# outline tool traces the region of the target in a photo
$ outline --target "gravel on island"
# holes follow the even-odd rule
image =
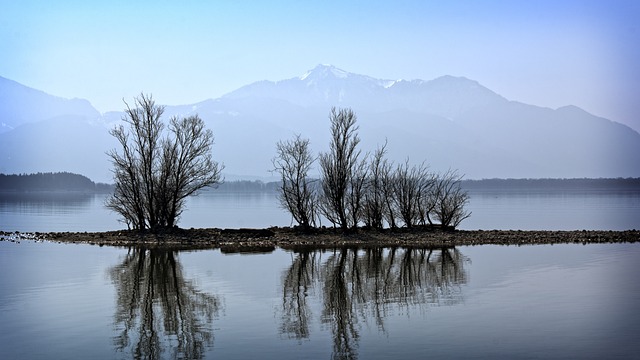
[[[448,231],[426,227],[375,230],[369,229],[360,229],[346,233],[338,229],[329,228],[315,229],[309,232],[302,232],[295,228],[281,227],[274,227],[263,229],[222,229],[214,228],[182,229],[176,228],[159,232],[127,230],[100,232],[38,232],[32,233],[0,231],[0,241],[13,241],[30,240],[88,244],[103,246],[162,248],[180,250],[219,249],[224,252],[269,252],[277,247],[285,249],[359,247],[444,247],[495,244],[500,245],[524,245],[577,243],[582,244],[605,243],[632,243],[640,241],[640,230],[613,231],[591,230],[558,231],[484,230],[458,230]]]

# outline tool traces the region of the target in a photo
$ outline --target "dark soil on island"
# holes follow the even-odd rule
[[[445,247],[494,244],[499,245],[525,245],[575,243],[585,244],[602,243],[632,243],[640,241],[640,230],[616,231],[583,230],[569,231],[468,230],[445,230],[427,227],[377,230],[363,229],[347,233],[333,228],[314,229],[306,233],[295,228],[273,227],[266,229],[181,229],[177,228],[156,232],[129,230],[102,232],[62,232],[36,233],[0,232],[0,241],[41,240],[65,243],[78,243],[105,246],[154,248],[162,248],[178,250],[219,249],[224,252],[271,252],[277,247],[285,249],[304,249],[354,247]]]

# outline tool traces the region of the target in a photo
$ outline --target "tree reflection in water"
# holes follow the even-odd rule
[[[134,249],[129,251],[122,263],[110,269],[111,279],[116,288],[117,306],[114,321],[115,328],[118,334],[114,340],[117,351],[130,352],[135,359],[156,359],[166,350],[172,351],[170,357],[194,359],[202,358],[207,347],[213,346],[213,333],[212,324],[221,307],[221,301],[217,296],[204,293],[197,289],[191,281],[184,279],[181,266],[176,258],[175,251]]]
[[[385,332],[384,320],[390,311],[404,307],[415,306],[452,305],[462,301],[461,285],[467,282],[467,274],[463,266],[468,260],[454,247],[436,249],[416,248],[374,248],[361,250],[346,248],[330,251],[326,260],[322,260],[323,251],[304,251],[296,253],[289,268],[283,275],[283,295],[280,333],[299,340],[309,338],[309,325],[312,315],[306,298],[321,288],[322,313],[320,321],[331,329],[333,340],[333,357],[349,359],[358,357],[359,323],[373,320],[380,331]]]

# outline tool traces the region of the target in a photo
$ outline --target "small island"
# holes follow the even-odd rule
[[[224,252],[269,252],[279,248],[289,250],[304,249],[356,247],[360,248],[377,247],[411,247],[430,248],[483,245],[507,245],[512,246],[573,243],[582,244],[615,243],[634,243],[640,241],[640,230],[614,231],[592,230],[559,231],[483,230],[445,230],[427,227],[388,229],[359,229],[345,234],[341,229],[323,228],[303,232],[299,228],[274,227],[264,229],[219,229],[215,228],[189,229],[176,228],[159,232],[124,230],[104,232],[61,232],[39,233],[0,232],[0,241],[12,241],[31,240],[119,247],[158,248],[183,250],[219,249]]]

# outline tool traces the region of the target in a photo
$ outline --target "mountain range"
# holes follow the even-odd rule
[[[296,133],[310,139],[314,152],[327,151],[329,142],[329,112],[332,107],[351,107],[357,115],[362,148],[365,153],[387,142],[388,157],[395,161],[426,162],[435,172],[456,169],[470,179],[493,178],[531,178],[640,177],[640,134],[627,126],[593,115],[573,105],[552,109],[511,101],[472,80],[462,77],[445,76],[430,80],[385,80],[347,72],[330,65],[319,65],[303,75],[279,81],[260,81],[242,87],[219,98],[186,105],[165,107],[165,116],[198,114],[215,133],[214,158],[224,163],[227,179],[270,177],[276,141],[292,138]],[[111,182],[110,164],[105,152],[118,146],[107,131],[119,122],[124,112],[116,111],[100,114],[87,100],[59,98],[0,77],[0,173],[20,173],[65,171],[83,174],[98,182]]]

